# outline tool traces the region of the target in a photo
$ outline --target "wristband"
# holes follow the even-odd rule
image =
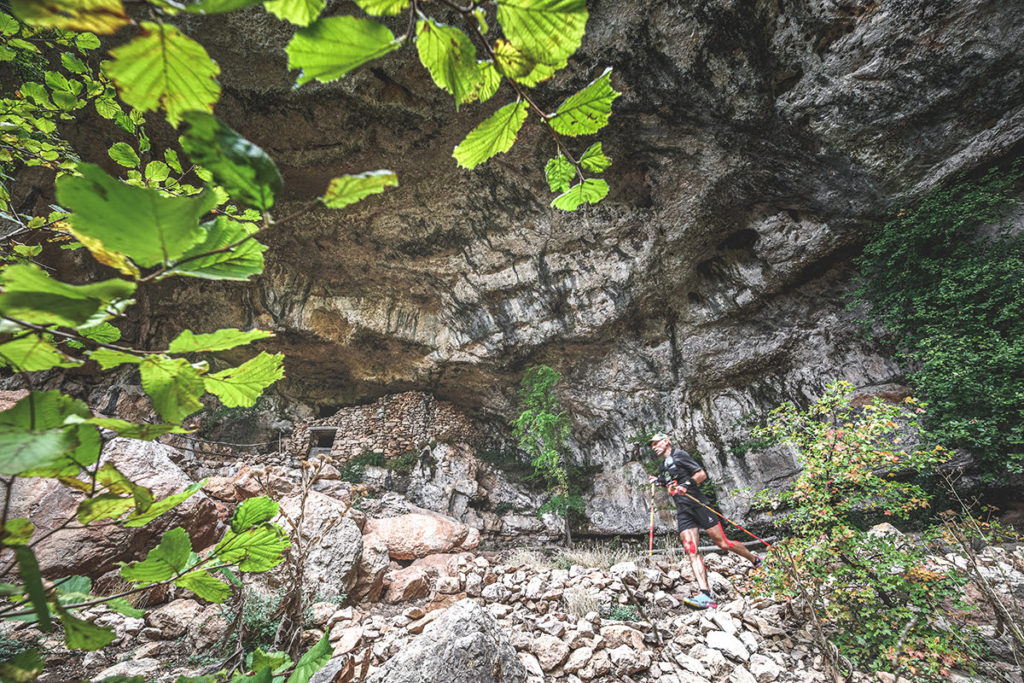
[[[691,479],[687,479],[684,483],[683,481],[682,487],[687,488],[687,489],[696,485],[694,481]]]

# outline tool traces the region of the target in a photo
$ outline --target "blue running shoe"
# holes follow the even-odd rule
[[[717,604],[713,598],[703,593],[698,593],[696,596],[682,599],[685,605],[699,609],[716,608]]]

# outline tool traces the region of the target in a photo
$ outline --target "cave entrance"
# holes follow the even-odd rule
[[[337,430],[334,428],[319,428],[315,427],[310,429],[310,445],[309,456],[312,457],[321,455],[330,456]]]

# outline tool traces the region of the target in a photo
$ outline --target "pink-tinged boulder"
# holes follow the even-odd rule
[[[220,536],[216,505],[200,490],[175,508],[142,527],[122,528],[107,525],[57,531],[36,546],[35,553],[45,576],[80,574],[95,578],[112,569],[118,561],[134,561],[143,559],[147,551],[158,544],[164,532],[179,525],[188,531],[194,550],[213,544]],[[174,449],[159,443],[116,438],[104,445],[101,462],[110,462],[131,480],[151,489],[158,499],[181,492],[194,482],[170,459]],[[51,479],[25,478],[15,482],[9,518],[27,517],[35,526],[37,537],[57,528],[74,515],[82,495]]]
[[[418,567],[408,567],[387,575],[384,580],[386,590],[384,601],[393,604],[425,597],[430,592],[430,582],[428,573],[425,569]]]
[[[375,534],[368,534],[363,536],[363,545],[358,567],[356,580],[349,593],[349,601],[354,604],[366,601],[377,601],[380,597],[383,587],[383,578],[389,567],[389,558],[387,545],[383,539]]]
[[[236,491],[232,477],[210,477],[202,488],[205,493],[213,498],[221,501],[232,502],[236,502]]]
[[[432,554],[453,552],[462,549],[462,545],[469,537],[469,527],[455,520],[445,517],[414,513],[394,517],[368,520],[365,529],[367,533],[378,534],[386,543],[391,557],[400,560],[407,560],[425,557]],[[475,542],[480,542],[478,533]]]

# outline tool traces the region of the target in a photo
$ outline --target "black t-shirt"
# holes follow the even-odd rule
[[[658,466],[657,483],[664,486],[673,481],[680,486],[694,474],[704,468],[695,459],[682,449],[673,449],[668,457]],[[697,486],[692,486],[686,492],[704,503],[709,502],[706,496],[701,492]],[[681,505],[696,505],[693,501],[683,495],[671,496],[677,507]]]

